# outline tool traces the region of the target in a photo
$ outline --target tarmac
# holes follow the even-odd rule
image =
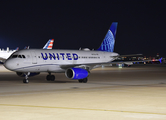
[[[109,67],[99,68],[92,70],[90,75],[88,79],[88,83],[80,83],[75,80],[70,80],[66,78],[64,73],[55,73],[56,81],[46,81],[46,75],[49,73],[41,73],[40,75],[28,78],[30,83],[26,84],[22,82],[23,78],[16,75],[16,73],[6,70],[1,64],[0,69],[0,120],[166,120],[166,65],[157,65],[134,65],[131,67],[120,68],[116,67]]]

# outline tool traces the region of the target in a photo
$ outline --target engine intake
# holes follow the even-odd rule
[[[87,77],[88,77],[89,73],[87,70],[80,68],[70,68],[66,70],[65,74],[67,78],[72,79],[83,79]]]

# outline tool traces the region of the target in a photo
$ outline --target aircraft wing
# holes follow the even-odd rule
[[[87,63],[87,64],[71,64],[72,65],[64,64],[59,66],[63,69],[65,70],[65,69],[68,69],[68,68],[73,68],[73,67],[76,67],[76,68],[83,68],[84,69],[90,70],[95,68],[98,68],[94,66],[97,66],[99,67],[102,66],[103,64],[106,64],[106,63]],[[108,63],[107,64],[108,64]]]
[[[0,64],[3,64],[6,60],[6,58],[0,57]]]
[[[136,56],[140,56],[144,54],[131,54],[129,55],[124,55],[114,56],[117,57],[127,57]]]
[[[82,64],[78,64],[64,65],[60,65],[61,68],[65,70],[66,69],[76,67],[77,68],[81,68],[85,69],[90,70],[100,67],[103,65],[108,66],[111,64],[118,64],[116,63],[108,62],[110,63],[106,62],[108,63],[105,62],[103,63],[92,63]],[[117,63],[121,63],[123,62],[119,62]]]
[[[147,61],[143,60],[139,60],[135,61],[114,61],[105,63],[101,63],[94,65],[96,64],[92,65],[91,66],[92,69],[97,68],[103,66],[109,66],[113,64],[129,64],[130,65],[134,63],[132,62],[147,62],[148,60]]]
[[[112,56],[110,57],[116,58],[127,57],[136,56],[140,56],[144,54],[131,54],[129,55],[124,55]]]
[[[66,69],[74,67],[82,68],[85,69],[90,70],[100,67],[104,65],[105,66],[110,66],[110,64],[123,64],[124,63],[125,64],[130,63],[128,64],[135,62],[147,62],[144,60],[130,61],[124,61],[120,60],[122,61],[114,61],[106,62],[94,63],[80,64],[75,64],[67,65],[69,64],[65,65],[61,65],[59,66],[63,69]],[[143,54],[132,54],[128,55],[125,55],[111,56],[112,57],[116,59],[116,58],[123,57],[136,56],[140,56]]]
[[[6,58],[2,57],[0,57],[0,60],[6,60]]]
[[[132,64],[134,62],[144,62],[153,61],[151,60],[138,60],[134,61],[115,61],[109,62],[95,63],[80,64],[63,65],[61,65],[59,66],[63,69],[73,68],[71,67],[81,68],[85,69],[90,70],[100,67],[104,65],[105,66],[110,66],[112,64]]]

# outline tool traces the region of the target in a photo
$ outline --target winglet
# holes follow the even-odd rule
[[[43,48],[44,49],[52,49],[54,41],[54,39],[49,39],[49,40],[45,45]]]
[[[102,43],[101,44],[101,45],[98,49],[98,51],[102,51],[113,52],[114,51],[114,47],[116,35],[117,27],[118,23],[117,22],[113,22],[105,37]]]

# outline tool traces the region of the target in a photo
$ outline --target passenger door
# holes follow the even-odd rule
[[[32,64],[37,64],[37,57],[35,51],[31,51],[32,60]]]

